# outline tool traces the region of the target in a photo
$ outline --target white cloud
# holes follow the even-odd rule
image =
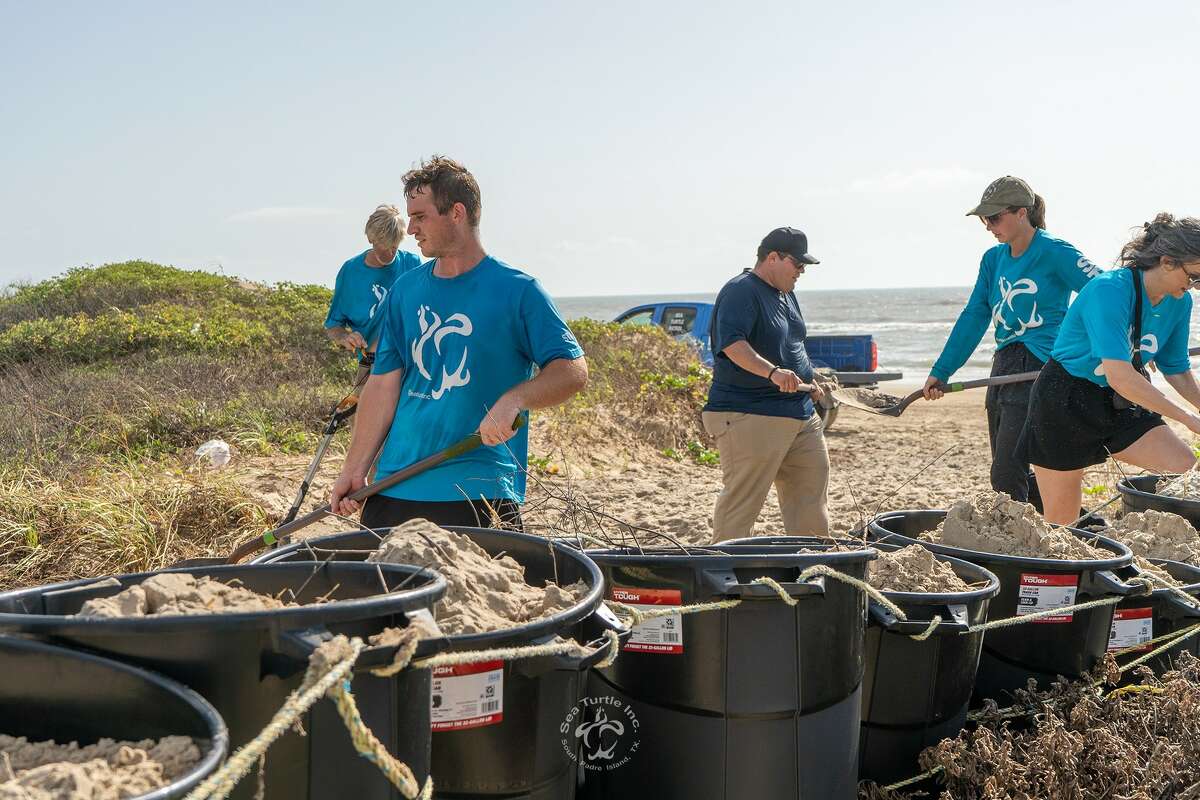
[[[227,218],[228,222],[296,220],[335,217],[345,212],[340,209],[315,207],[265,207],[248,211],[240,212]]]
[[[966,184],[978,184],[985,180],[984,175],[962,167],[917,168],[906,172],[893,171],[881,176],[854,180],[850,185],[850,191],[860,193],[888,193],[933,190]]]

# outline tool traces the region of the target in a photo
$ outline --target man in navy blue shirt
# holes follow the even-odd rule
[[[714,359],[713,379],[703,417],[705,429],[716,440],[723,472],[723,489],[717,500],[713,521],[714,542],[750,535],[772,484],[776,486],[787,535],[828,535],[827,495],[829,464],[821,421],[813,406],[824,394],[813,380],[813,369],[805,348],[806,328],[793,288],[807,265],[820,263],[809,254],[806,234],[787,226],[769,232],[758,248],[756,265],[730,280],[717,295],[710,332]]]

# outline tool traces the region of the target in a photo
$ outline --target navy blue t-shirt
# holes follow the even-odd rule
[[[812,401],[807,392],[785,393],[767,378],[755,375],[740,368],[722,351],[730,345],[743,339],[764,359],[794,372],[805,382],[812,381],[813,369],[805,348],[806,326],[794,293],[777,290],[748,269],[725,284],[717,296],[710,328],[711,347],[714,354],[713,378],[705,410],[746,413],[807,419],[815,412]]]

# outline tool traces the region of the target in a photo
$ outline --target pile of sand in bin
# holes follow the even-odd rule
[[[1155,491],[1158,495],[1188,500],[1200,500],[1200,470],[1193,469],[1174,478],[1161,478],[1157,481]]]
[[[130,742],[102,739],[96,744],[81,747],[75,742],[59,745],[52,741],[31,742],[24,738],[0,734],[0,800],[116,800],[143,795],[164,787],[184,775],[200,761],[202,753],[190,737],[169,736],[157,741],[149,740]]]
[[[1200,566],[1200,534],[1187,519],[1175,514],[1153,510],[1142,512],[1130,512],[1120,518],[1105,534],[1126,544],[1135,554],[1148,558],[1173,560]]]
[[[494,559],[468,537],[446,530],[427,520],[413,519],[392,530],[368,560],[375,562],[406,564],[431,568],[445,577],[448,591],[434,609],[434,615],[440,629],[447,635],[479,633],[510,628],[566,610],[576,604],[589,591],[583,580],[564,587],[550,583],[543,587],[530,586],[525,580],[524,567],[506,554]]]
[[[77,615],[95,617],[126,617],[239,613],[274,610],[292,605],[270,596],[259,594],[243,587],[224,583],[207,577],[197,578],[189,573],[159,573],[110,597],[87,600],[82,606]]]
[[[982,552],[1029,557],[1066,560],[1090,560],[1110,558],[1112,554],[1092,546],[1064,529],[1051,527],[1030,504],[1014,501],[1005,493],[987,491],[954,503],[941,524],[934,530],[919,535],[921,540]]]
[[[871,586],[882,591],[905,592],[945,593],[970,591],[970,586],[959,577],[948,563],[940,560],[928,549],[919,545],[910,545],[895,551],[880,551],[877,559],[868,563],[868,581]]]
[[[1153,583],[1159,586],[1163,585],[1179,587],[1185,585],[1176,579],[1163,567],[1152,563],[1142,556],[1135,555],[1133,561],[1135,567],[1152,579]]]

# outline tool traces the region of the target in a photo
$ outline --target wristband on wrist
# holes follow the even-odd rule
[[[772,367],[767,376],[766,376],[768,380],[771,380],[772,376],[774,372],[780,369],[778,365]]]

